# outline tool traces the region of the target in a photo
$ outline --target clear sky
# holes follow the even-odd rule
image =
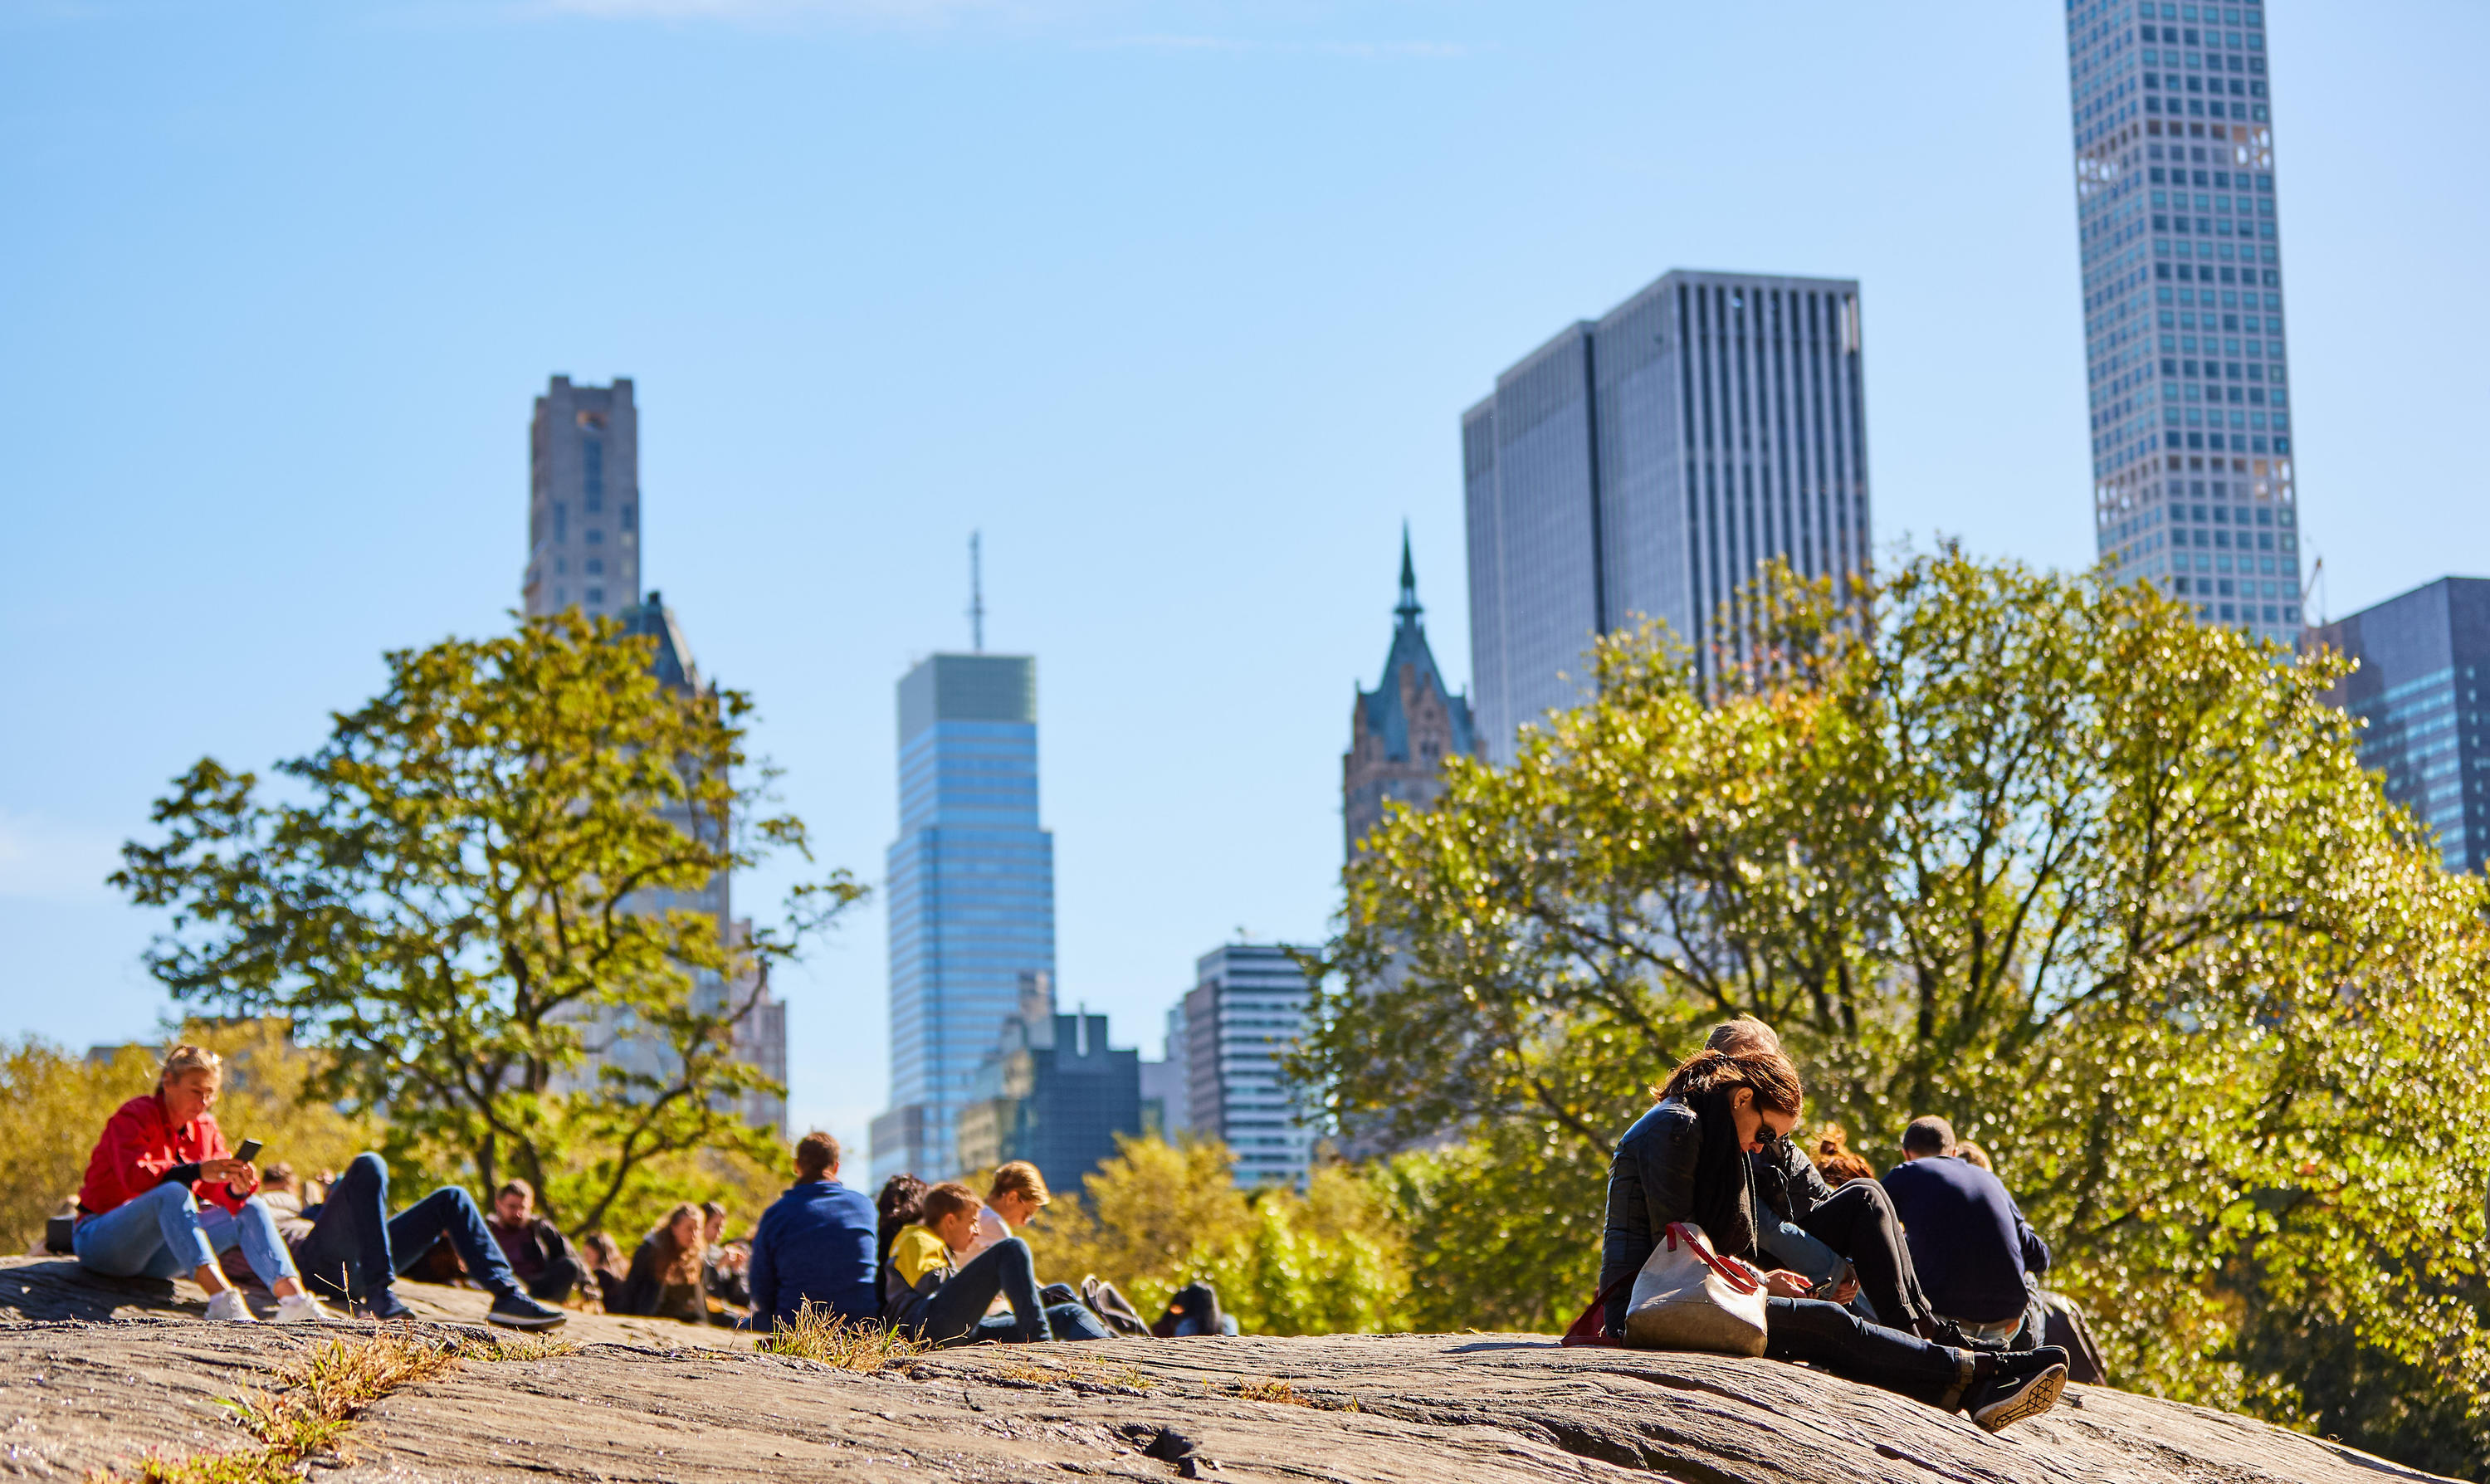
[[[758,693],[762,742],[829,860],[878,881],[895,821],[893,684],[915,655],[966,645],[966,537],[984,531],[990,648],[1039,655],[1044,815],[1057,842],[1060,987],[1150,1054],[1197,955],[1231,936],[1317,937],[1337,904],[1339,771],[1354,684],[1377,680],[1405,518],[1439,661],[1468,674],[1456,418],[1518,356],[1675,266],[1861,278],[1877,538],[1960,534],[1977,550],[2069,567],[2091,561],[2083,360],[2062,14],[2042,3],[1165,4],[1149,0],[417,0],[407,4],[0,1],[0,1029],[78,1043],[145,1033],[164,1007],[136,959],[154,924],[99,885],[166,778],[204,752],[251,768],[315,745],[327,715],[376,688],[381,651],[501,625],[523,569],[529,405],[550,373],[638,383],[646,565],[713,675]],[[2490,6],[2279,0],[2269,9],[2302,520],[2336,615],[2448,572],[2490,573],[2478,435],[2485,214],[2476,58],[2490,53]],[[884,1090],[883,927],[878,905],[790,980],[794,1117],[858,1141]],[[764,909],[783,874],[738,888]]]

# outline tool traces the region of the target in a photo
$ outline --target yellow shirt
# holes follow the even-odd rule
[[[927,1272],[935,1272],[946,1282],[952,1271],[952,1258],[949,1248],[932,1229],[920,1223],[907,1226],[894,1237],[890,1260],[905,1284],[913,1290]]]

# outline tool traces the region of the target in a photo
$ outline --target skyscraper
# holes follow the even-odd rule
[[[1517,729],[1579,701],[1592,636],[1662,618],[1701,655],[1712,641],[1715,613],[1770,557],[1781,556],[1802,574],[1830,577],[1842,597],[1867,563],[1869,534],[1858,286],[1855,281],[1682,271],[1672,271],[1599,319],[1575,324],[1496,378],[1494,393],[1462,415],[1473,668],[1480,748],[1498,762],[1514,758]]]
[[[2314,630],[2313,639],[2360,661],[2357,670],[2336,685],[2331,698],[2367,724],[2359,748],[2363,765],[2384,772],[2387,795],[2436,832],[2445,865],[2453,871],[2481,871],[2490,855],[2490,717],[2481,698],[2490,687],[2490,579],[2446,577]]]
[[[908,1171],[933,1180],[952,1175],[958,1156],[958,1116],[1005,1022],[1019,1009],[1022,975],[1055,973],[1053,837],[1039,823],[1034,658],[1025,656],[941,654],[916,664],[897,684],[900,830],[886,857],[891,1108],[872,1123],[872,1180]]]
[[[2288,641],[2299,636],[2302,610],[2268,64],[2262,7],[2080,0],[2068,8],[2099,550],[2119,581],[2149,580],[2193,604],[2200,619]]]
[[[1441,768],[1445,757],[1475,750],[1471,712],[1466,695],[1450,691],[1438,670],[1423,628],[1407,535],[1404,530],[1400,595],[1392,642],[1377,688],[1372,692],[1358,689],[1353,707],[1350,748],[1343,758],[1344,819],[1347,849],[1353,855],[1362,836],[1382,819],[1385,802],[1395,800],[1423,808],[1442,793]]]
[[[640,590],[637,428],[632,381],[620,377],[608,388],[574,386],[566,376],[554,376],[545,394],[536,398],[531,432],[530,551],[522,586],[526,614],[531,617],[548,616],[575,606],[591,617],[615,616],[634,602]]]
[[[1286,946],[1232,944],[1212,950],[1198,961],[1197,983],[1181,1003],[1189,1124],[1197,1135],[1228,1144],[1239,1185],[1285,1184],[1302,1187],[1311,1167],[1314,1134],[1307,1097],[1284,1079],[1280,1060],[1303,1031],[1309,997],[1307,978]]]

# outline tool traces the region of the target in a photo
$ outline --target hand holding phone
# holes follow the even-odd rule
[[[245,1140],[233,1152],[232,1157],[246,1163],[255,1161],[263,1147],[263,1143],[255,1138]]]

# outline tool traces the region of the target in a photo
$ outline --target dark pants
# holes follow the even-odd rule
[[[1882,1324],[1906,1332],[1919,1332],[1936,1317],[1918,1281],[1901,1228],[1882,1185],[1865,1178],[1848,1181],[1800,1222],[1800,1227],[1850,1261],[1866,1298]]]
[[[1195,1282],[1178,1291],[1171,1297],[1166,1311],[1151,1331],[1163,1337],[1181,1337],[1224,1333],[1224,1318],[1214,1290],[1206,1283]]]
[[[1932,1344],[1900,1330],[1867,1323],[1842,1306],[1822,1300],[1771,1298],[1767,1305],[1767,1357],[1780,1360],[1803,1361],[1848,1380],[1902,1395],[1951,1411],[1956,1409],[1975,1379],[1976,1359],[1970,1353]]]
[[[929,1299],[921,1323],[922,1332],[938,1345],[1022,1341],[1101,1339],[1110,1337],[1105,1327],[1079,1302],[1046,1302],[1035,1281],[1031,1255],[1025,1241],[1014,1237],[1000,1240],[957,1270]],[[1013,1309],[1011,1316],[985,1317],[985,1312],[999,1295]]]
[[[388,1216],[389,1178],[386,1165],[377,1154],[366,1152],[357,1156],[331,1188],[311,1230],[293,1250],[297,1265],[310,1288],[335,1296],[365,1297],[390,1289],[403,1263],[411,1263],[446,1235],[470,1274],[499,1297],[518,1289],[504,1254],[490,1237],[476,1205],[462,1188],[443,1187],[395,1216]]]
[[[543,1270],[534,1277],[523,1280],[523,1285],[530,1296],[547,1303],[559,1305],[566,1300],[574,1289],[583,1283],[585,1271],[578,1260],[565,1255],[557,1255],[548,1262]]]

